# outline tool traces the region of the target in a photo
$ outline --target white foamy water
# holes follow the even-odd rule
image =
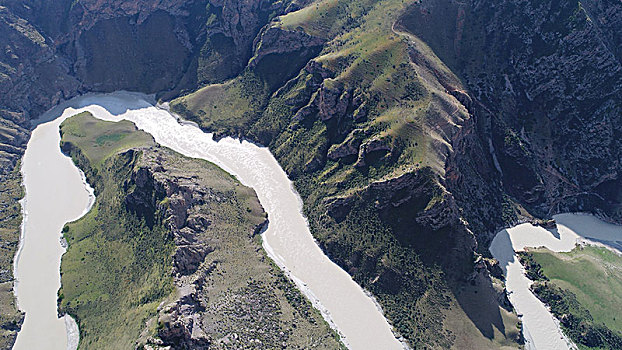
[[[14,349],[19,350],[46,349],[73,350],[77,348],[78,332],[67,333],[65,324],[76,325],[70,317],[57,318],[57,292],[60,286],[60,257],[65,252],[60,242],[62,228],[66,222],[77,219],[87,211],[92,200],[92,190],[86,183],[83,175],[74,165],[72,161],[61,153],[59,146],[60,139],[59,126],[64,118],[59,118],[53,121],[39,125],[33,132],[22,161],[22,172],[26,198],[22,202],[23,214],[22,235],[16,259],[15,272],[16,279],[15,290],[19,309],[26,312],[25,321],[16,341]]]
[[[492,254],[500,263],[506,276],[506,288],[509,294],[509,298],[518,314],[522,314],[523,329],[527,349],[576,349],[575,345],[562,333],[559,323],[552,315],[544,304],[536,298],[529,288],[532,282],[525,276],[525,272],[515,253],[529,247],[543,247],[556,252],[567,252],[573,249],[577,244],[584,243],[596,244],[613,249],[622,241],[622,227],[606,223],[593,216],[584,214],[560,214],[553,216],[557,223],[557,229],[549,230],[526,223],[501,231],[496,235],[491,244],[490,249]]]
[[[253,188],[269,217],[268,229],[262,234],[264,247],[269,256],[289,275],[329,322],[340,334],[344,342],[352,349],[400,349],[404,347],[396,338],[378,306],[348,274],[325,256],[312,237],[302,211],[302,203],[291,182],[267,148],[229,138],[215,142],[210,133],[205,133],[195,126],[187,123],[183,124],[167,111],[156,108],[145,95],[125,92],[108,94],[87,95],[73,99],[47,113],[41,119],[54,121],[57,135],[59,120],[83,111],[89,111],[97,118],[110,121],[131,120],[139,128],[151,134],[157,142],[187,156],[205,159],[216,164],[235,176],[244,184]],[[58,289],[58,259],[63,250],[41,246],[29,248],[34,255],[49,252],[54,263],[49,270],[53,280],[45,283],[55,283],[53,289]],[[45,182],[49,188],[68,181],[60,176],[54,177],[57,181]],[[43,301],[49,309],[55,309],[56,304],[55,299]],[[17,292],[22,299],[30,299],[28,292],[21,288]],[[64,330],[60,322],[53,331],[57,338]],[[32,171],[45,177],[45,172],[40,168]],[[57,209],[65,215],[64,206],[57,205]],[[52,238],[58,241],[58,233]],[[40,265],[33,262],[32,268]],[[84,192],[84,184],[79,188]],[[33,133],[33,139],[39,137]],[[83,201],[77,198],[76,203]]]

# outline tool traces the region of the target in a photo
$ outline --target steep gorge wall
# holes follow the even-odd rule
[[[514,200],[535,215],[546,216],[563,211],[593,211],[619,223],[622,219],[620,194],[622,101],[620,94],[622,87],[622,69],[619,43],[622,38],[622,5],[615,1],[508,1],[495,4],[482,1],[423,1],[402,17],[400,24],[429,44],[436,54],[465,81],[469,94],[483,106],[478,113],[477,132],[484,145],[488,142],[498,161],[503,190]]]

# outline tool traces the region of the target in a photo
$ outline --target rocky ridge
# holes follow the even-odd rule
[[[547,217],[555,213],[571,211],[590,211],[620,223],[619,194],[614,188],[620,173],[620,145],[616,136],[621,104],[619,92],[622,87],[622,69],[618,47],[621,4],[609,1],[586,1],[565,3],[533,1],[525,2],[505,1],[495,6],[477,1],[461,3],[450,1],[433,3],[424,1],[406,14],[400,24],[423,39],[465,82],[470,96],[480,105],[475,112],[478,120],[476,131],[484,149],[489,148],[498,161],[501,186],[510,197],[535,215]],[[491,50],[500,54],[478,57],[478,50]],[[440,35],[452,37],[454,41],[442,41]]]
[[[136,185],[126,198],[127,207],[145,207],[146,202],[142,198],[157,198],[159,192],[166,200],[166,208],[162,213],[164,222],[170,232],[175,245],[172,271],[177,291],[175,298],[160,305],[156,319],[158,326],[157,336],[146,339],[145,348],[165,348],[222,349],[257,343],[259,347],[280,348],[290,348],[302,340],[306,345],[324,348],[338,347],[337,342],[319,315],[287,279],[269,260],[261,250],[258,234],[268,219],[261,219],[261,208],[256,199],[245,210],[251,211],[255,217],[242,229],[223,226],[211,207],[224,202],[239,202],[228,192],[222,192],[209,186],[210,178],[201,173],[201,169],[187,168],[184,163],[192,163],[188,160],[170,160],[171,151],[158,148],[144,151],[136,171],[132,173],[130,181]],[[300,332],[308,332],[310,327],[314,335],[309,339],[300,338]],[[236,185],[235,192],[250,192],[246,188]],[[226,283],[222,279],[238,281],[242,283]],[[230,233],[243,235],[236,238]],[[322,328],[326,333],[320,336]],[[291,324],[298,324],[293,329]]]

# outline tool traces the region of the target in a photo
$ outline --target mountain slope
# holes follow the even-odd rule
[[[534,214],[543,216],[566,211],[592,211],[620,222],[620,200],[619,183],[621,147],[619,131],[621,110],[622,69],[620,52],[622,5],[615,1],[504,1],[498,4],[477,2],[424,1],[405,14],[400,24],[422,38],[465,82],[471,94],[486,107],[480,114],[478,133],[490,142],[498,160],[504,188],[508,194]]]
[[[404,33],[397,32],[393,25],[406,8],[398,1],[358,1],[352,2],[324,1],[281,17],[264,30],[255,46],[255,54],[242,76],[222,85],[208,86],[172,102],[171,108],[211,131],[237,133],[268,145],[295,183],[303,199],[313,233],[329,256],[376,296],[396,328],[414,346],[433,345],[443,347],[458,346],[478,348],[510,345],[518,338],[517,321],[506,301],[487,274],[484,259],[474,254],[476,239],[461,219],[455,199],[446,187],[447,166],[454,156],[452,144],[473,128],[469,100],[459,79],[421,42]],[[301,47],[310,42],[310,48],[322,41],[326,42],[322,51],[298,73],[292,73],[275,86],[271,80],[281,66],[272,62],[299,62]],[[246,101],[244,93],[252,96],[252,105],[233,101]],[[292,46],[272,37],[292,38]],[[471,295],[476,293],[482,296],[474,301]]]

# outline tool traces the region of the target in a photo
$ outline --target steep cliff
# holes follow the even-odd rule
[[[622,71],[620,52],[622,5],[615,1],[505,1],[495,4],[478,1],[422,1],[405,14],[400,24],[427,42],[443,61],[465,81],[470,96],[484,106],[478,112],[478,135],[496,157],[503,188],[510,197],[535,215],[544,216],[566,211],[591,211],[617,222],[621,222],[619,177],[621,155],[620,130]]]

